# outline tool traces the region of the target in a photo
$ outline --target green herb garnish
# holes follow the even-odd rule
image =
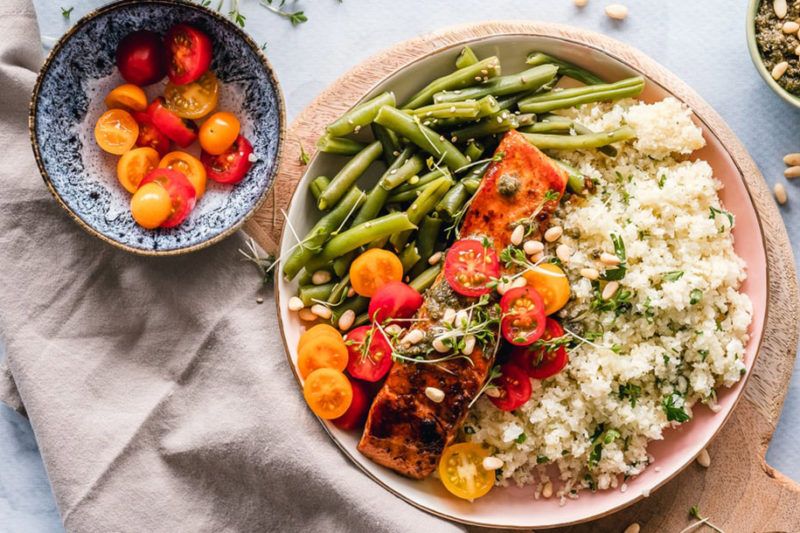
[[[667,417],[668,421],[674,421],[681,423],[688,421],[691,418],[684,409],[684,400],[682,396],[676,393],[672,393],[664,397],[662,401],[662,407]]]

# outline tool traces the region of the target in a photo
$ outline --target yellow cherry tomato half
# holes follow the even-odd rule
[[[161,184],[154,182],[150,182],[140,187],[133,195],[131,201],[131,210],[134,220],[141,226],[147,229],[154,229],[158,227],[171,215],[173,207],[171,199],[166,189]]]
[[[334,419],[343,415],[347,410],[352,402],[353,396],[352,386],[346,376],[340,371],[330,368],[319,368],[310,373],[306,378],[304,384],[304,397],[312,411],[322,419]]]
[[[147,173],[158,166],[159,160],[159,154],[155,149],[148,147],[139,147],[124,153],[117,163],[117,176],[119,181],[126,190],[131,193],[135,193],[138,188],[141,181]]]
[[[298,369],[302,377],[305,378],[316,369],[321,368],[332,368],[340,371],[344,371],[348,362],[348,350],[343,340],[329,335],[319,335],[317,338],[307,341],[299,351],[298,356]]]
[[[166,107],[182,118],[197,119],[204,117],[214,109],[218,102],[219,85],[216,76],[209,70],[196,81],[182,85],[177,85],[171,82],[167,84],[164,94]]]
[[[343,341],[343,337],[339,330],[328,324],[321,323],[310,328],[303,333],[299,339],[297,349],[299,353],[308,342],[320,336],[327,336]]]
[[[545,314],[548,315],[552,314],[564,307],[569,300],[571,292],[568,278],[564,272],[558,265],[551,263],[541,263],[536,269],[527,271],[522,275],[527,281],[529,286],[532,286],[542,298],[545,305]]]
[[[366,251],[357,257],[352,263],[349,271],[352,288],[361,296],[371,297],[382,286],[391,281],[402,281],[403,269],[402,264],[397,255],[387,250],[374,248]]]
[[[96,124],[94,132],[96,140],[101,149],[109,153],[120,155],[128,151],[135,145],[139,132],[139,128],[138,124],[129,112],[119,109],[112,109],[102,114]]]
[[[438,466],[438,472],[441,480],[446,489],[457,497],[470,500],[483,496],[489,492],[494,485],[495,479],[495,471],[487,470],[483,467],[483,460],[490,455],[487,450],[475,443],[459,443],[447,447],[444,451]]]
[[[240,128],[239,120],[232,114],[227,112],[217,112],[209,117],[202,125],[199,132],[199,141],[202,148],[205,152],[214,155],[219,155],[227,151],[233,144],[239,136]]]
[[[138,86],[131,84],[124,84],[117,87],[110,92],[105,99],[106,106],[110,109],[116,109],[118,108],[130,111],[143,112],[147,106],[147,98],[145,92]]]
[[[166,168],[177,171],[185,176],[194,188],[198,199],[203,195],[206,189],[207,177],[206,171],[204,166],[200,160],[190,154],[180,151],[174,151],[165,155],[158,164],[158,168]]]

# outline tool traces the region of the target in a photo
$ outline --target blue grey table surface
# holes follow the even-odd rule
[[[453,24],[504,19],[561,22],[603,33],[640,48],[691,85],[720,113],[744,143],[769,183],[784,182],[782,157],[787,153],[800,151],[800,113],[771,92],[757,74],[749,58],[745,37],[746,0],[673,0],[664,3],[651,0],[624,0],[630,15],[621,23],[609,20],[602,11],[609,0],[589,0],[588,6],[578,10],[571,0],[403,0],[325,0],[290,2],[287,7],[304,10],[309,20],[297,28],[258,5],[258,0],[240,0],[241,11],[246,17],[246,29],[265,48],[284,89],[289,120],[295,117],[317,94],[342,73],[374,53],[400,41]],[[0,531],[60,531],[62,526],[29,422],[4,406],[0,406]],[[800,481],[800,441],[794,437],[800,433],[800,370],[796,368],[782,416],[767,455],[768,463],[791,478]],[[105,2],[98,0],[35,0],[44,46],[48,49],[71,24],[61,14],[61,7],[74,7],[69,20],[73,21]],[[800,181],[786,184],[790,201],[780,209],[792,240],[796,261],[800,253],[800,209],[792,205],[800,200]]]

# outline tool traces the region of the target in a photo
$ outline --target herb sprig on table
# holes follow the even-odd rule
[[[306,22],[308,19],[303,10],[296,10],[286,9],[287,0],[258,0],[259,5],[279,16],[288,20],[294,27]],[[242,13],[240,7],[240,0],[230,0],[227,12],[228,17],[241,27],[244,27],[246,23],[246,17]],[[212,0],[199,0],[199,3],[204,7],[212,8],[221,13],[226,11],[224,9],[225,0],[218,0],[216,3]]]

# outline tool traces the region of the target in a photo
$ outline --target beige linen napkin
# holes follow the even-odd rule
[[[34,164],[27,133],[28,99],[41,61],[38,29],[30,0],[2,0],[0,9],[0,144],[4,151],[0,164],[0,332],[7,350],[6,368],[0,371],[0,398],[12,407],[25,409],[33,427],[65,526],[77,532],[274,531],[446,531],[459,529],[411,507],[382,489],[348,462],[307,409],[285,361],[271,291],[264,294],[264,305],[255,303],[259,284],[256,272],[237,258],[240,235],[204,251],[179,258],[141,258],[118,251],[83,232],[61,211],[47,191]]]

